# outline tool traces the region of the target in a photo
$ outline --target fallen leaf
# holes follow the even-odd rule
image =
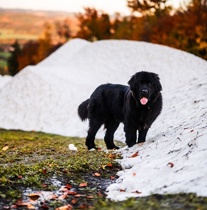
[[[127,192],[125,190],[121,189],[120,188],[120,192]]]
[[[132,172],[132,176],[136,176],[136,175],[135,171],[133,174]]]
[[[138,155],[138,151],[132,155],[131,158],[137,157]]]
[[[77,208],[82,209],[87,209],[88,207],[88,205],[87,204],[83,204]]]
[[[116,178],[113,176],[111,176],[110,179],[113,180]]]
[[[174,164],[171,162],[170,162],[167,164],[170,168],[174,167]]]
[[[81,183],[80,182],[79,187],[86,187],[87,186],[87,182],[83,182],[85,183]]]
[[[103,196],[99,191],[98,194],[99,197],[103,197]]]
[[[108,157],[109,158],[115,159],[116,158],[116,154],[109,154]]]
[[[88,199],[93,199],[95,197],[92,195],[87,196]]]
[[[77,200],[76,199],[72,199],[71,203],[74,204],[78,203],[77,202]]]
[[[141,194],[142,192],[139,191],[135,191],[131,193]]]
[[[39,193],[31,193],[33,194],[29,194],[28,196],[31,200],[35,201],[39,199],[40,196]]]
[[[80,194],[76,194],[75,197],[84,197],[85,195]]]
[[[28,204],[27,207],[27,209],[35,209],[35,208],[32,204]]]
[[[43,188],[47,187],[47,184],[43,183],[42,186]]]
[[[57,210],[71,210],[72,208],[72,206],[68,204],[69,205],[62,206],[55,209]]]
[[[2,151],[4,151],[8,150],[9,146],[6,146],[2,148]]]
[[[98,177],[102,176],[98,173],[94,173],[94,176]]]
[[[74,191],[68,191],[67,194],[70,195],[76,195],[78,193]]]
[[[53,194],[48,196],[48,200],[55,200],[59,197],[57,195]]]
[[[107,166],[108,167],[113,167],[112,163],[108,163]]]
[[[65,187],[70,190],[72,187],[69,183],[68,184],[67,183]]]
[[[22,200],[18,200],[16,204],[16,205],[20,207],[26,206],[30,203],[26,202],[28,203],[24,202],[20,201]]]
[[[45,205],[47,204],[42,204],[41,208],[44,209],[49,209],[49,206]]]
[[[63,200],[67,198],[68,197],[67,194],[64,194],[58,197],[59,200]]]

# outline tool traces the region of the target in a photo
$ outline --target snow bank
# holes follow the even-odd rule
[[[81,122],[77,115],[77,107],[81,102],[89,97],[94,88],[103,83],[119,83],[126,84],[131,76],[138,71],[151,71],[159,74],[163,88],[164,107],[161,114],[152,126],[148,134],[146,143],[141,146],[136,145],[129,149],[125,147],[120,150],[124,158],[120,162],[124,170],[118,173],[120,177],[117,182],[108,188],[108,198],[120,200],[133,196],[144,196],[153,193],[163,193],[194,192],[198,194],[207,196],[207,146],[206,142],[207,134],[207,83],[207,62],[188,53],[167,47],[143,42],[116,40],[99,41],[92,43],[79,39],[75,39],[67,43],[46,59],[36,66],[28,66],[0,89],[0,128],[12,129],[33,130],[65,135],[85,137],[87,130],[87,122]],[[121,125],[115,136],[116,140],[124,141],[123,127]],[[97,138],[103,138],[104,132],[101,128]],[[131,158],[132,154],[139,152],[137,157]]]
[[[2,76],[0,74],[0,88],[1,88],[9,82],[12,78],[12,77],[8,75]]]

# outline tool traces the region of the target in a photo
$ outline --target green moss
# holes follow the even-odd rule
[[[193,194],[159,195],[152,195],[147,197],[133,198],[120,202],[114,202],[106,199],[104,193],[105,188],[111,183],[110,177],[115,175],[120,168],[114,158],[120,158],[113,154],[100,151],[89,152],[84,145],[85,139],[66,137],[38,132],[31,132],[0,130],[0,210],[3,206],[13,204],[22,196],[23,192],[27,189],[45,191],[55,191],[61,187],[55,184],[54,180],[58,181],[63,185],[70,183],[76,192],[85,196],[77,198],[77,203],[73,204],[73,208],[87,208],[94,205],[93,209],[102,210],[152,210],[177,209],[192,210],[196,209],[202,210],[207,209],[207,198],[197,196]],[[64,200],[52,200],[46,204],[50,209],[54,209],[63,205],[71,203],[74,197],[70,196]],[[78,148],[77,152],[68,150],[68,145],[72,143]],[[87,182],[88,186],[84,188],[80,188],[79,183]],[[101,147],[105,145],[103,141],[99,140],[98,143]],[[98,177],[94,176],[94,173],[98,173],[102,176]],[[88,195],[93,198],[87,198]]]
[[[9,131],[5,130],[0,130],[0,196],[3,194],[15,197],[14,191],[18,192],[16,197],[18,197],[21,190],[28,187],[31,187],[35,189],[42,189],[44,184],[44,190],[50,190],[56,188],[50,178],[55,176],[64,183],[67,181],[72,182],[77,185],[80,183],[85,181],[85,176],[88,175],[92,176],[95,172],[100,173],[102,177],[110,177],[113,170],[106,165],[110,163],[113,165],[113,169],[119,167],[115,160],[109,157],[109,155],[102,151],[98,151],[90,152],[85,148],[83,139],[66,137],[38,132]],[[67,146],[72,143],[78,148],[77,152],[69,150]],[[98,144],[104,145],[104,141],[98,141]]]

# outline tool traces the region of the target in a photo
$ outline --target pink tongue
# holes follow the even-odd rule
[[[140,99],[140,103],[143,105],[146,105],[148,101],[148,99],[144,97]]]

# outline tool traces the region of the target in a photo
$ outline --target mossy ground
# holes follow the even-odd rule
[[[73,209],[80,208],[87,208],[92,207],[95,209],[119,210],[132,209],[207,209],[207,199],[196,196],[192,194],[166,195],[167,196],[153,195],[148,197],[135,199],[129,199],[123,202],[112,202],[107,200],[104,193],[107,186],[115,180],[116,174],[120,167],[114,158],[121,158],[112,151],[107,153],[103,151],[99,151],[89,152],[85,147],[83,139],[77,138],[66,137],[38,132],[29,132],[6,130],[0,130],[0,209],[55,209],[64,205],[70,204]],[[42,195],[46,192],[52,192],[57,196],[52,199],[42,199],[29,207],[27,200],[29,199],[27,195],[36,192]],[[63,198],[64,192],[60,191],[61,186],[66,186],[70,186],[68,193],[74,192],[74,194],[68,194]],[[67,146],[72,143],[79,149],[76,151],[70,151]],[[100,140],[95,143],[104,146],[104,142]],[[87,186],[83,187],[79,185],[87,182]]]

